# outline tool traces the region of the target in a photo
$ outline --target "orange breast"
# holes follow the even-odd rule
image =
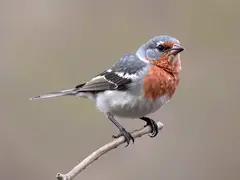
[[[153,65],[150,69],[148,74],[145,76],[144,81],[144,97],[149,99],[156,100],[162,96],[167,94],[169,96],[169,100],[172,97],[178,84],[179,80],[178,74],[172,75],[168,73],[161,68]]]

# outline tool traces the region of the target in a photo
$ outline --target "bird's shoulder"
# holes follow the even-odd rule
[[[122,72],[126,74],[134,74],[136,73],[143,68],[149,65],[145,62],[139,59],[140,58],[136,55],[137,54],[132,52],[125,55],[114,64],[110,69],[114,72]]]

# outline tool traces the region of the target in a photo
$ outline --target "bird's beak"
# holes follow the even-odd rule
[[[170,49],[170,53],[168,54],[172,55],[176,56],[176,55],[184,50],[184,47],[183,47],[178,44],[174,44],[174,46]]]

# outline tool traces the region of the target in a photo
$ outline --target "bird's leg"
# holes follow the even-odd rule
[[[151,134],[149,134],[149,137],[153,138],[154,137],[158,134],[159,131],[158,126],[155,121],[147,117],[141,117],[140,119],[146,122],[147,124],[144,126],[149,126],[147,125],[151,126],[152,130]]]
[[[118,138],[116,137],[124,136],[127,143],[126,147],[128,146],[130,141],[131,141],[131,139],[134,144],[134,139],[131,134],[127,131],[119,124],[117,120],[115,120],[113,116],[109,115],[107,115],[108,119],[119,129],[120,133],[119,135],[115,136],[113,134],[113,138]]]

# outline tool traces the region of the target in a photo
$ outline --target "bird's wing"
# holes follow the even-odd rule
[[[131,53],[124,56],[109,69],[98,75],[88,82],[84,84],[77,85],[76,87],[76,91],[81,92],[97,92],[107,90],[123,90],[127,89],[129,84],[137,77],[138,73],[142,69],[147,66],[147,63],[143,62],[144,61],[139,60],[135,53]]]

